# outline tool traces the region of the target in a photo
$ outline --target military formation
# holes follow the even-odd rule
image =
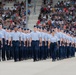
[[[76,35],[74,34],[73,33],[73,32],[66,30],[66,31],[60,28],[55,27],[50,30],[47,29],[39,26],[34,26],[34,28],[32,32],[30,29],[18,27],[16,26],[13,27],[15,28],[5,28],[1,27],[4,25],[0,24],[0,61],[13,60],[16,62],[19,61],[21,61],[29,59],[33,59],[34,63],[36,61],[45,60],[49,58],[52,58],[52,62],[53,61],[61,60],[73,57],[75,57],[76,45]]]

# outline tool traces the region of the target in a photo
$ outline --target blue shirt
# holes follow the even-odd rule
[[[38,41],[41,37],[41,35],[38,31],[34,32],[34,31],[30,33],[31,37],[33,41]]]
[[[19,32],[21,40],[22,41],[24,41],[24,33],[23,32]]]
[[[0,39],[2,39],[2,35],[3,36],[1,32],[0,33]]]
[[[2,38],[5,38],[6,31],[3,29],[0,30],[0,31],[2,34]]]
[[[45,37],[44,37],[47,42],[49,38],[49,34],[45,33]]]
[[[76,38],[74,36],[74,43],[76,43]]]
[[[5,36],[5,40],[9,40],[11,37],[10,32],[6,32]]]
[[[31,34],[29,33],[26,34],[27,36],[28,41],[31,37]]]
[[[43,42],[45,39],[45,33],[43,32],[41,32],[41,37]]]
[[[71,37],[71,43],[74,43],[74,37]]]
[[[60,37],[59,35],[60,39],[62,39],[64,36],[65,35],[61,32],[59,32]]]
[[[20,34],[17,30],[17,32],[12,32],[12,36],[11,36],[13,41],[15,41],[19,40],[20,36]]]
[[[50,41],[53,43],[58,41],[58,38],[55,34],[54,36],[50,35]]]
[[[67,38],[67,43],[71,43],[72,41],[72,37],[67,35],[66,40]]]
[[[59,32],[58,31],[55,35],[58,37],[58,41],[60,41],[60,40],[62,36],[63,35]]]

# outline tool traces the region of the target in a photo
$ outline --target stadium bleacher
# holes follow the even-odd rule
[[[38,25],[45,28],[50,29],[52,29],[54,27],[59,27],[65,30],[68,30],[74,32],[75,35],[76,33],[76,8],[75,10],[76,6],[76,1],[74,0],[70,0],[72,1],[68,0],[68,1],[58,1],[53,8],[52,4],[49,3],[43,4],[40,10],[40,13],[38,18],[37,25]]]
[[[0,16],[0,23],[2,23],[3,24],[5,28],[10,27],[10,28],[16,25],[17,26],[18,25],[22,25],[23,28],[26,24],[26,10],[25,6],[26,8],[25,1],[23,2],[22,0],[21,2],[17,1],[16,2],[12,1],[11,3],[9,2],[10,3],[7,2],[3,3],[5,2],[1,2],[0,5],[1,6],[0,11],[1,9]],[[28,15],[30,15],[30,11],[28,8]]]

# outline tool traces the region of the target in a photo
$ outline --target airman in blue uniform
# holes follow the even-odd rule
[[[5,37],[6,31],[2,28],[2,24],[0,24],[0,33],[2,33],[2,39],[3,43],[2,52],[2,60],[5,61]]]
[[[31,35],[30,42],[32,47],[33,53],[33,60],[36,61],[38,60],[38,56],[39,46],[39,42],[42,42],[40,41],[41,39],[41,35],[38,33],[37,28],[38,27],[34,26],[34,31],[33,31],[29,34]]]
[[[2,33],[0,31],[0,62],[2,58],[2,50],[3,44],[2,37]]]
[[[20,35],[20,40],[19,53],[19,61],[23,60],[23,56],[24,48],[24,37],[23,28],[19,28],[18,31]]]
[[[27,48],[28,46],[27,51],[27,55],[28,59],[32,58],[32,49],[30,41],[31,36],[30,33],[31,33],[29,28],[28,30],[27,28]]]
[[[21,37],[20,38],[20,33],[18,32],[18,28],[16,27],[14,27],[14,30],[11,37],[12,39],[12,44],[11,45],[13,46],[14,52],[14,60],[16,63],[19,59],[19,49]]]
[[[53,29],[49,39],[50,42],[49,42],[51,46],[50,50],[51,48],[51,51],[52,61],[55,61],[56,60],[56,56],[57,48],[58,38],[55,34],[55,31]]]
[[[10,60],[10,43],[11,39],[10,30],[9,28],[6,29],[5,40],[5,48],[7,60]]]
[[[26,60],[28,55],[27,54],[27,30],[28,29],[24,28],[24,48],[23,55],[23,59]]]

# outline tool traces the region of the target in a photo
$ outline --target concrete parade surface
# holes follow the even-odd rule
[[[19,62],[13,62],[13,60],[9,61],[0,62],[0,75],[76,75],[76,57],[72,58],[66,59],[60,61],[52,62],[51,59],[49,59],[41,61],[33,62],[32,58],[31,60],[27,60]]]

